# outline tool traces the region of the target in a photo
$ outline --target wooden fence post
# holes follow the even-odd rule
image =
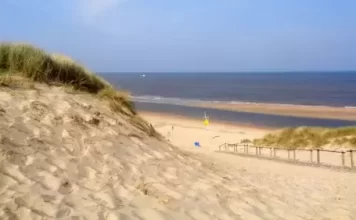
[[[256,155],[258,155],[258,147],[256,145],[255,149],[256,147]]]
[[[345,152],[341,152],[342,158],[342,166],[345,166]]]
[[[270,157],[272,157],[272,148],[270,148]]]
[[[313,163],[313,150],[310,150],[310,162]]]
[[[320,164],[320,149],[317,149],[317,163]]]
[[[288,161],[290,158],[290,150],[289,149],[287,150],[288,154]]]
[[[350,156],[351,168],[355,167],[354,166],[353,154],[353,150],[350,150]]]
[[[296,158],[296,150],[294,148],[293,153],[293,159],[295,162]]]
[[[250,153],[249,152],[249,147],[250,146],[246,145],[246,154]]]
[[[275,148],[274,147],[274,151],[273,154],[274,152],[274,157],[276,157],[277,152],[276,154],[277,149]]]

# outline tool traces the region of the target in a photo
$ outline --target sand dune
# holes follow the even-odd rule
[[[354,204],[356,197],[356,174],[306,167],[295,166],[213,153],[214,148],[221,140],[241,138],[263,135],[265,131],[252,128],[230,128],[212,125],[209,131],[202,130],[200,125],[182,120],[171,122],[169,118],[146,116],[164,134],[170,129],[172,124],[177,123],[170,138],[173,145],[152,138],[129,123],[128,118],[112,113],[105,104],[86,94],[68,94],[62,88],[37,85],[31,90],[13,90],[0,87],[0,219],[25,219],[105,220],[124,219],[197,219],[334,219],[353,219],[356,215],[356,208]],[[201,140],[202,147],[198,149],[192,147],[192,141]]]

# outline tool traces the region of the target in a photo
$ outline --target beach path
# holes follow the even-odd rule
[[[239,156],[219,153],[215,152],[220,144],[225,142],[232,143],[245,139],[251,139],[262,136],[269,131],[258,128],[244,127],[211,123],[209,130],[205,129],[202,121],[165,115],[144,114],[145,118],[155,125],[162,134],[169,134],[168,138],[171,143],[198,157],[202,161],[211,164],[211,168],[222,170],[227,173],[226,180],[234,182],[230,187],[230,192],[227,193],[228,201],[227,205],[245,219],[356,219],[356,208],[353,204],[356,199],[356,189],[352,186],[356,185],[356,173],[344,172],[329,169],[296,165]],[[198,148],[194,146],[194,141],[199,141],[202,146]],[[171,133],[172,126],[175,126]]]

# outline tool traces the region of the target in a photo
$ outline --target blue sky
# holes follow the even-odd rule
[[[67,54],[95,71],[147,72],[184,71],[291,71],[314,70],[356,70],[356,0],[350,0],[63,0],[59,1],[49,0],[2,0],[0,11],[0,23],[1,29],[0,40],[25,42],[32,43],[52,52]]]

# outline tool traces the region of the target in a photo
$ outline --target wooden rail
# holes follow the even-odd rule
[[[233,152],[241,154],[252,155],[260,157],[267,157],[273,159],[278,159],[292,161],[301,163],[334,166],[355,169],[354,158],[356,150],[351,150],[343,151],[335,150],[313,149],[286,149],[274,147],[253,146],[253,145],[233,143],[224,143],[219,146],[219,151],[229,152]]]

